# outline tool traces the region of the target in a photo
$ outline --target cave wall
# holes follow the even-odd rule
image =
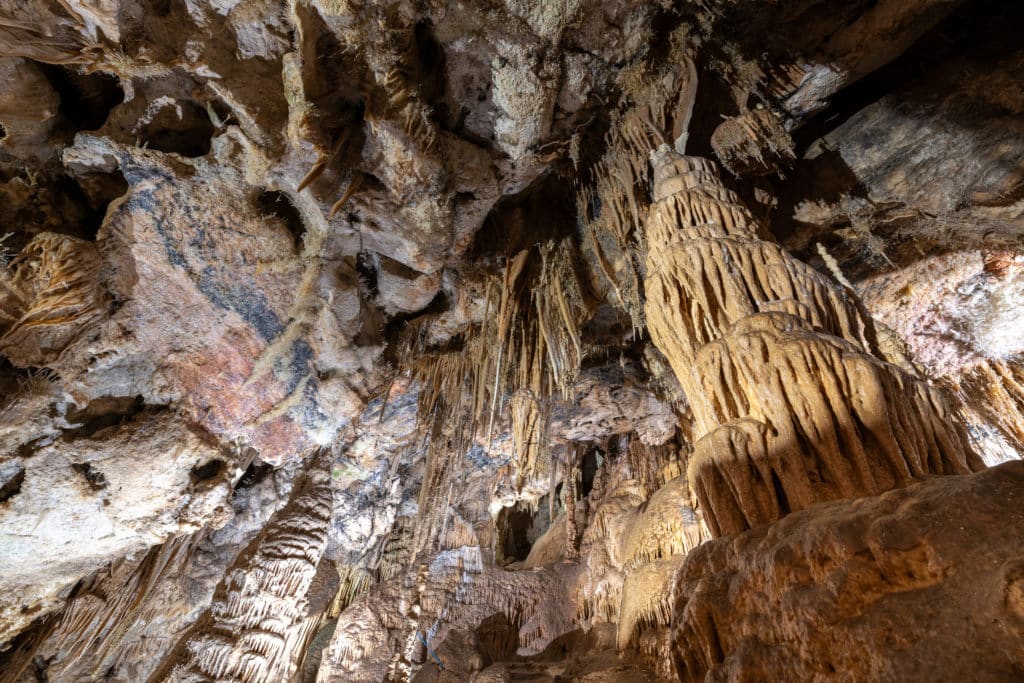
[[[1020,675],[1019,460],[1024,454],[1024,350],[1019,320],[1024,268],[1024,92],[1020,83],[1022,10],[994,0],[700,2],[237,0],[0,1],[0,587],[0,680],[421,680],[753,680],[759,677],[953,680],[972,673],[1003,681]]]

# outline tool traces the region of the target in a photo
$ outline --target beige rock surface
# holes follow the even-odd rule
[[[967,636],[953,609],[995,596],[996,570],[947,550],[959,533],[976,557],[1002,560],[1012,517],[1006,473],[956,474],[1024,455],[1024,379],[1019,345],[1022,9],[999,0],[772,0],[765,2],[290,0],[0,0],[0,682],[168,680],[260,681],[673,680],[671,612],[675,572],[740,568],[716,629],[744,638],[718,673],[739,680],[760,680],[769,636],[801,634],[808,647],[785,644],[787,676],[826,659],[847,633],[875,677],[913,677],[913,662],[943,662],[941,633]],[[806,587],[763,608],[783,587],[746,592],[763,538],[806,524],[813,567],[837,518],[858,520],[845,539],[879,551],[842,557],[847,595]],[[909,606],[910,623],[871,610],[931,590],[942,599],[931,611]],[[947,573],[927,588],[894,570],[937,560]],[[864,604],[864,625],[821,615]],[[1009,644],[977,674],[1009,672]],[[881,499],[923,510],[924,530]],[[907,551],[892,516],[924,539]],[[904,593],[872,593],[882,580],[914,584]],[[906,662],[885,655],[894,639],[910,642]],[[761,608],[788,620],[736,617]],[[781,554],[788,582],[803,571]]]
[[[77,435],[74,431],[47,445],[33,445],[18,458],[5,461],[4,468],[18,470],[19,490],[6,498],[0,513],[0,574],[9,588],[0,620],[4,640],[19,632],[32,620],[59,605],[78,579],[105,565],[113,557],[133,556],[178,534],[187,534],[222,520],[236,464],[206,443],[203,437],[183,426],[171,413],[140,413],[125,424],[109,426],[90,433],[88,422]]]
[[[1020,589],[1024,519],[1019,501],[1024,494],[1024,465],[1017,461],[971,475],[935,478],[875,497],[821,504],[791,515],[776,524],[707,543],[689,555],[677,575],[672,621],[673,653],[680,678],[685,681],[724,680],[962,680],[1017,681],[1024,671],[1024,624]]]

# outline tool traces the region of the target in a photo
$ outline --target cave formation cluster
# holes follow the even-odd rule
[[[1024,90],[1024,9],[999,0],[543,0],[0,0],[0,683],[41,681],[394,682],[871,680],[1016,681],[1024,678]]]

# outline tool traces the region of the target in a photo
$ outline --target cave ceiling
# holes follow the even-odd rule
[[[542,0],[0,0],[0,681],[313,681],[1020,680],[1024,675],[1024,27],[1024,7],[996,0]]]

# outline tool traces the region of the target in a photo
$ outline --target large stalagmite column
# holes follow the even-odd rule
[[[824,500],[865,496],[904,486],[922,475],[968,473],[976,461],[945,399],[925,381],[871,354],[869,326],[846,296],[830,281],[771,242],[758,239],[759,227],[735,194],[725,188],[713,161],[680,155],[663,146],[654,153],[654,199],[646,223],[646,312],[651,338],[669,360],[694,410],[696,445],[687,471],[714,536],[736,533]]]

